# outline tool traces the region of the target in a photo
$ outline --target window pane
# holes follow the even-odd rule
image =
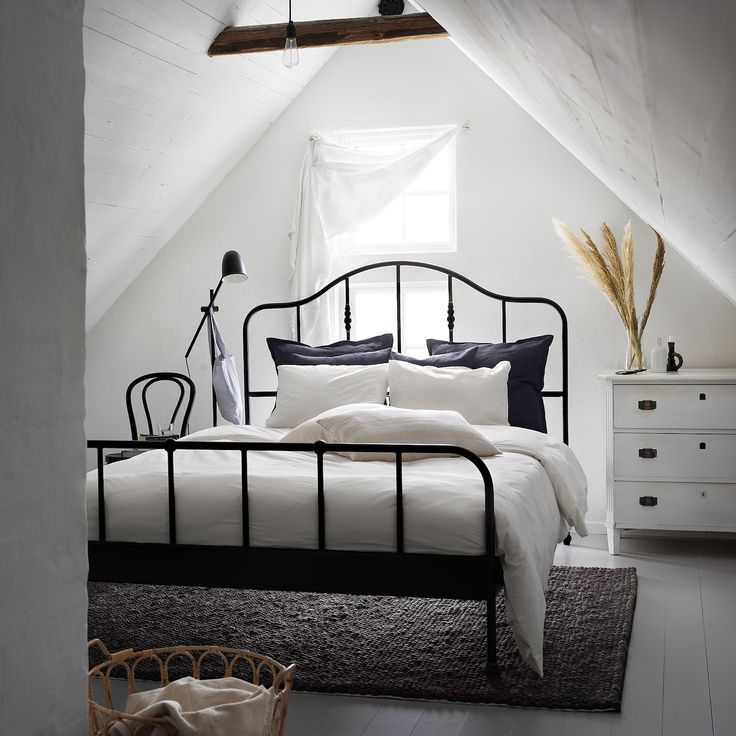
[[[392,291],[390,287],[363,287],[351,284],[351,301],[353,326],[352,337],[356,340],[388,332],[395,333],[396,313],[395,300],[392,296]]]
[[[450,155],[450,150],[448,146],[438,153],[438,154],[408,189],[409,192],[426,191],[447,191],[449,187]]]
[[[376,216],[353,234],[351,246],[363,247],[367,245],[384,245],[403,241],[403,210],[401,197],[393,202]]]
[[[403,311],[402,352],[419,357],[427,357],[426,339],[430,337],[441,337],[445,335],[446,325],[447,294],[445,286],[424,286],[419,289],[407,291],[404,296],[403,305]]]
[[[442,337],[446,335],[447,290],[445,283],[436,283],[402,284],[402,345],[401,352],[417,357],[427,357],[426,341],[427,337]],[[360,284],[351,284],[351,300],[353,324],[352,338],[359,339],[387,332],[396,333],[396,315],[395,286],[391,283],[378,285]],[[394,343],[394,349],[398,351],[398,346]]]
[[[341,253],[371,255],[428,252],[450,252],[455,250],[454,180],[455,174],[454,141],[436,155],[423,171],[393,203],[369,222],[345,235],[341,242]],[[444,126],[356,131],[342,131],[336,135],[339,141],[356,149],[370,153],[409,152],[434,139]]]
[[[446,193],[436,195],[408,195],[405,202],[406,208],[406,240],[410,243],[417,243],[446,242],[450,240],[450,218],[449,197]]]

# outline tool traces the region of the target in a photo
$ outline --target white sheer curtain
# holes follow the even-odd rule
[[[336,254],[330,239],[362,226],[386,207],[416,179],[440,151],[454,139],[461,127],[454,126],[442,131],[416,148],[395,154],[371,153],[340,145],[317,132],[310,137],[300,173],[300,182],[291,234],[291,252],[290,257],[292,298],[297,299],[310,295],[337,275],[334,271]],[[323,299],[302,311],[301,339],[313,343],[330,339],[337,321],[329,302]]]

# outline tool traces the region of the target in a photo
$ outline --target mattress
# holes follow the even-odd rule
[[[584,473],[569,448],[540,433],[512,427],[476,426],[502,453],[484,459],[493,477],[497,551],[503,568],[509,618],[522,656],[540,675],[543,671],[542,650],[546,582],[557,544],[572,526],[585,535],[586,487]],[[222,444],[212,451],[176,450],[175,471],[177,542],[184,544],[240,545],[242,541],[240,452],[227,449],[227,442],[278,441],[287,430],[245,426],[226,426],[200,431],[182,438]],[[475,555],[484,553],[483,481],[477,469],[463,457],[439,457],[404,463],[403,480],[406,552]],[[316,463],[313,453],[248,453],[250,545],[266,547],[317,548]],[[327,453],[324,463],[327,548],[336,550],[395,551],[395,464],[381,461],[359,462]],[[104,467],[107,541],[168,542],[168,492],[165,451],[155,450]],[[91,471],[86,482],[89,539],[98,539],[97,472]]]

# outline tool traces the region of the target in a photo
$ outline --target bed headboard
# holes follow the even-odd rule
[[[352,314],[350,300],[350,278],[374,270],[388,268],[393,269],[393,281],[396,298],[396,350],[401,351],[402,341],[402,274],[405,269],[423,269],[443,274],[447,281],[447,321],[448,340],[453,341],[456,321],[453,297],[453,285],[455,281],[463,283],[481,295],[501,303],[501,327],[502,341],[507,341],[507,303],[547,305],[556,311],[561,323],[561,390],[542,391],[542,397],[560,398],[562,405],[562,422],[563,442],[568,443],[568,327],[565,311],[555,302],[545,297],[523,297],[503,295],[487,290],[461,274],[442,266],[417,261],[393,260],[366,265],[352,270],[336,278],[311,295],[296,301],[260,304],[252,309],[243,320],[243,350],[245,422],[250,423],[252,398],[276,396],[276,391],[252,390],[250,375],[249,337],[248,332],[251,320],[258,313],[269,310],[294,310],[297,341],[301,339],[301,308],[333,289],[344,287],[344,301],[343,318],[346,340],[351,338]]]

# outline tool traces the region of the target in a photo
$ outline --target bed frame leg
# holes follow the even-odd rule
[[[500,673],[496,657],[496,614],[495,597],[487,599],[486,603],[487,609],[486,613],[487,625],[487,662],[485,672],[488,677],[497,677]]]
[[[486,667],[485,673],[488,678],[494,678],[500,676],[500,669],[497,663],[494,662],[492,663],[489,662]]]

